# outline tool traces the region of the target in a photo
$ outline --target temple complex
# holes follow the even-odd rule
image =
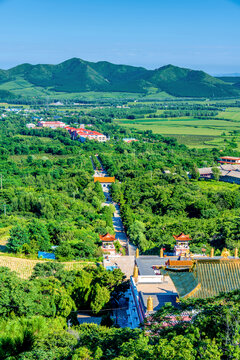
[[[134,328],[144,321],[147,316],[157,311],[168,302],[177,307],[182,298],[206,298],[216,296],[223,292],[226,293],[235,290],[240,289],[240,261],[237,248],[232,255],[227,249],[223,250],[221,256],[214,256],[214,249],[211,250],[210,256],[202,255],[202,256],[190,254],[188,243],[190,239],[189,235],[182,234],[173,237],[177,240],[177,244],[174,249],[175,254],[183,245],[187,256],[183,258],[183,251],[177,254],[181,256],[163,256],[163,251],[160,251],[160,256],[145,256],[140,255],[138,249],[136,252],[135,265],[133,275],[130,280],[130,289],[128,294],[129,300],[129,304],[128,315],[130,320],[129,326]]]

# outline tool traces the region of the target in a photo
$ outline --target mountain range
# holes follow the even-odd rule
[[[77,58],[73,58],[56,65],[40,64],[36,65],[26,64],[19,65],[8,70],[0,70],[0,97],[6,95],[10,96],[23,95],[21,96],[42,95],[60,93],[103,92],[119,92],[136,93],[145,95],[160,92],[164,92],[172,96],[179,97],[235,97],[240,96],[240,80],[235,82],[230,82],[229,79],[224,80],[224,77],[218,78],[211,76],[204,72],[178,67],[171,65],[167,65],[154,70],[148,70],[142,67],[137,67],[125,65],[116,65],[105,61],[95,62],[90,62]]]

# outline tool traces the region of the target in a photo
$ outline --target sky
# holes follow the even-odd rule
[[[56,64],[73,57],[95,62],[104,60],[119,64],[126,64],[154,69],[168,64],[195,69],[200,69],[212,74],[240,73],[240,0],[84,0],[0,0],[0,69],[7,69],[22,63],[45,63]]]

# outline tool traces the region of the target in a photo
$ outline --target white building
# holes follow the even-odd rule
[[[37,126],[35,124],[29,123],[30,124],[26,124],[26,127],[29,129],[35,128]]]
[[[39,127],[52,128],[52,129],[61,128],[65,128],[66,126],[66,124],[60,121],[39,121],[38,124]]]

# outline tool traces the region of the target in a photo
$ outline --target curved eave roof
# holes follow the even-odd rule
[[[229,259],[222,261],[201,261],[197,262],[192,272],[185,271],[178,272],[169,270],[167,273],[172,279],[180,297],[206,298],[219,295],[222,291],[226,293],[235,290],[240,289],[240,259]]]

